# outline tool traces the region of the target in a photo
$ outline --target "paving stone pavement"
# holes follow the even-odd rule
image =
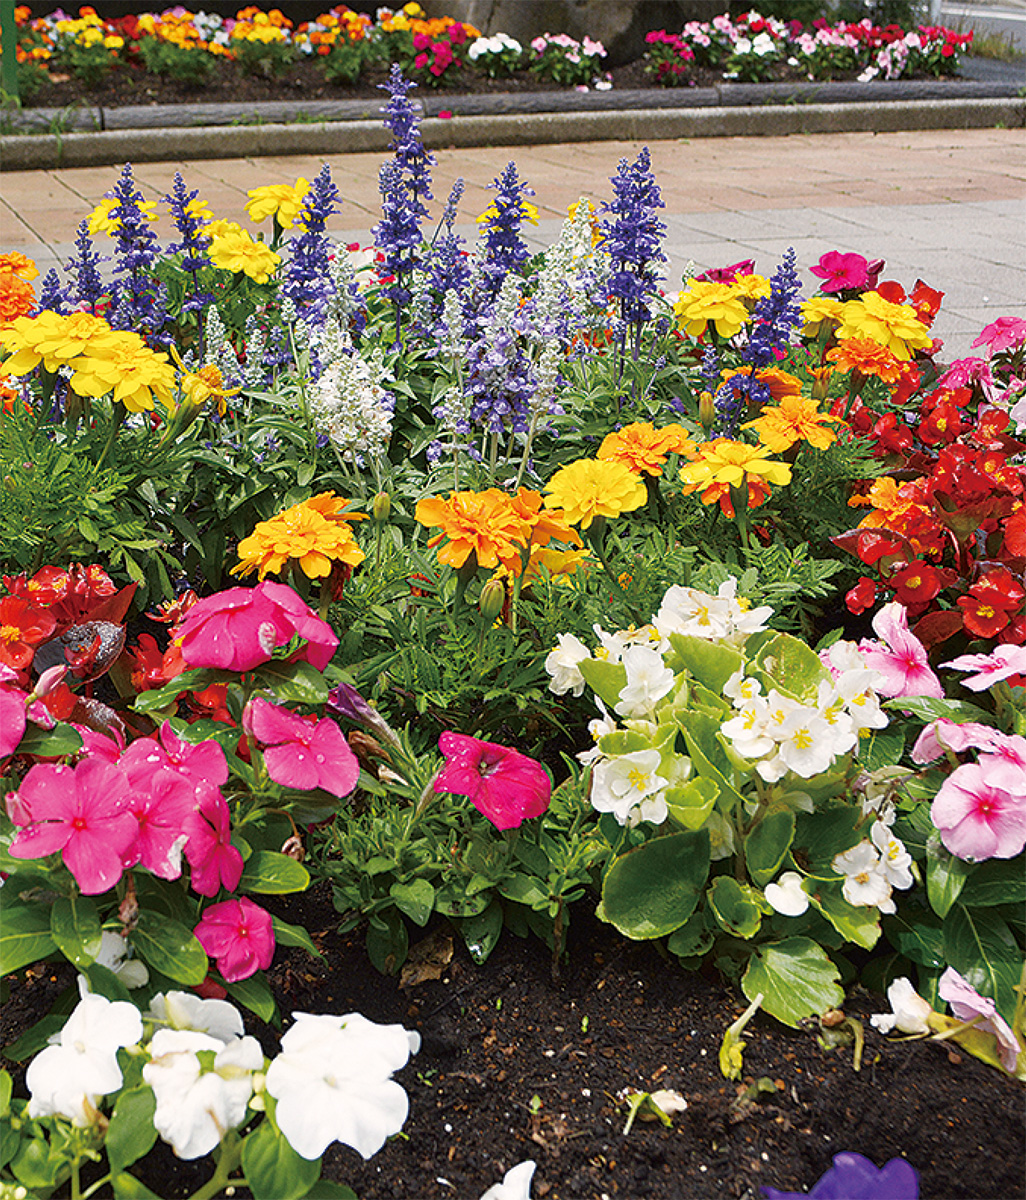
[[[667,291],[674,291],[689,260],[702,270],[752,256],[760,272],[768,274],[791,245],[810,288],[814,281],[806,272],[826,250],[839,249],[887,260],[884,275],[911,288],[918,277],[947,294],[933,332],[945,342],[945,358],[964,355],[983,326],[1004,314],[1026,318],[1026,130],[1001,128],[877,133],[812,134],[783,137],[685,139],[649,142],[653,167],[665,203]],[[611,195],[609,179],[621,157],[635,158],[643,142],[604,142],[440,150],[434,172],[435,213],[459,175],[467,181],[458,229],[471,240],[475,235],[474,217],[490,203],[489,184],[511,157],[534,190],[540,223],[526,230],[531,245],[540,249],[555,240],[568,205],[584,195],[599,203]],[[246,191],[260,185],[312,177],[327,160],[345,202],[329,228],[341,241],[367,243],[379,214],[378,171],[384,156],[378,152],[326,156],[292,156],[138,164],[134,174],[145,197],[158,199],[167,193],[177,170],[218,215],[246,223]],[[60,170],[5,172],[0,178],[0,251],[17,249],[34,257],[43,271],[68,259],[76,228],[116,180],[116,167],[80,167]],[[163,237],[171,234],[165,217],[157,227]]]

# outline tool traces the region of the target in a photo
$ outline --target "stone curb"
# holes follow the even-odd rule
[[[461,116],[451,120],[427,117],[421,127],[425,145],[432,149],[523,145],[612,140],[635,141],[697,137],[764,136],[801,133],[890,132],[909,130],[1003,127],[1026,128],[1026,98],[987,96],[878,102],[713,105],[681,108],[640,108],[624,111],[543,112]],[[123,162],[170,161],[299,154],[313,155],[386,150],[391,136],[379,119],[307,123],[108,130],[92,133],[0,137],[0,170],[45,170],[67,167],[116,165]]]

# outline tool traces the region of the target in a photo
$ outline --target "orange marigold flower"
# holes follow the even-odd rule
[[[742,427],[754,429],[763,444],[775,453],[784,452],[798,441],[805,441],[815,448],[822,450],[830,446],[836,439],[836,431],[827,427],[830,422],[845,424],[839,417],[820,412],[816,401],[799,395],[788,395],[776,406],[764,406],[759,418]]]
[[[755,378],[766,385],[769,389],[773,402],[779,404],[787,397],[793,397],[802,395],[802,381],[791,373],[775,368],[761,368],[754,371]],[[745,367],[721,371],[721,378],[725,382],[735,376],[752,374],[751,368]]]
[[[7,326],[19,318],[27,316],[35,306],[35,292],[30,283],[9,269],[1,269],[0,274],[0,326]]]
[[[635,422],[607,435],[604,439],[596,455],[597,459],[620,462],[637,475],[646,473],[652,476],[659,476],[670,453],[689,454],[695,450],[695,444],[683,427],[676,423],[657,429],[649,422]]]
[[[501,563],[512,571],[518,569],[521,561],[521,551],[530,543],[532,530],[530,524],[519,515],[509,497],[498,489],[492,488],[482,492],[464,491],[451,493],[448,501],[438,496],[419,500],[415,512],[415,520],[430,528],[439,527],[441,532],[431,537],[427,544],[430,549],[445,543],[438,552],[439,561],[458,569],[474,554],[479,566],[494,568]]]
[[[902,376],[902,362],[885,346],[869,338],[863,337],[852,337],[845,339],[827,353],[826,358],[841,371],[858,370],[862,375],[879,377],[884,383],[890,384],[898,382]]]
[[[367,514],[344,511],[350,502],[332,492],[326,492],[291,507],[267,521],[258,523],[251,534],[238,544],[240,560],[230,573],[244,576],[256,570],[261,580],[269,573],[278,574],[289,561],[296,561],[306,576],[312,580],[330,575],[334,561],[353,567],[364,561],[365,555],[355,541],[349,521],[363,518]]]
[[[0,273],[10,272],[28,283],[39,277],[39,271],[35,262],[27,256],[17,251],[12,251],[0,255]]]
[[[511,501],[512,506],[517,515],[530,527],[529,539],[532,552],[548,545],[550,541],[555,540],[568,545],[579,546],[583,545],[580,535],[569,523],[564,512],[559,509],[542,509],[543,499],[540,493],[521,487]]]

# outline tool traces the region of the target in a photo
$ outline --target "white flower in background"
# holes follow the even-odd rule
[[[887,991],[887,997],[892,1009],[891,1013],[875,1014],[870,1017],[870,1023],[881,1033],[888,1033],[896,1029],[900,1032],[908,1034],[927,1034],[931,1032],[927,1021],[933,1010],[929,1003],[918,994],[907,977],[899,977],[892,982]]]
[[[129,989],[136,989],[146,986],[150,977],[145,963],[129,957],[130,947],[126,938],[113,931],[103,930],[101,936],[100,948],[96,958],[96,963],[107,968]]]
[[[589,750],[578,753],[576,757],[582,765],[587,766],[599,761],[603,756],[602,752],[597,744],[602,737],[609,733],[616,732],[617,726],[615,719],[608,712],[600,698],[596,698],[596,703],[602,715],[589,722],[587,727],[595,745]]]
[[[386,450],[391,437],[394,399],[381,385],[381,380],[388,381],[381,350],[373,351],[368,360],[350,346],[349,351],[331,363],[309,390],[309,405],[312,416],[330,439],[342,460],[360,465],[366,456],[382,455]]]
[[[651,624],[642,626],[636,629],[621,630],[609,633],[596,623],[592,628],[601,645],[594,651],[594,658],[599,661],[605,661],[615,665],[620,663],[626,650],[632,646],[645,646],[655,650],[661,654],[667,649],[669,644],[660,635],[659,631]]]
[[[613,813],[620,825],[635,824],[642,819],[656,824],[662,823],[668,815],[664,792],[670,782],[657,773],[662,759],[657,750],[641,750],[600,760],[595,767],[592,779],[591,802],[596,811]]]
[[[832,861],[833,871],[845,876],[842,891],[845,901],[854,906],[878,907],[883,914],[896,912],[896,906],[891,898],[892,887],[880,866],[880,858],[877,851],[869,841],[864,840],[857,845],[837,856]]]
[[[776,882],[767,884],[764,890],[765,899],[777,913],[790,917],[796,917],[805,913],[809,907],[809,897],[802,887],[802,875],[793,871],[787,871],[780,875]]]
[[[579,664],[592,658],[589,649],[573,634],[566,633],[558,635],[556,647],[548,655],[545,660],[545,670],[551,677],[548,687],[555,695],[562,695],[569,691],[575,696],[581,696],[585,686],[585,680],[579,669]]]
[[[913,886],[914,879],[911,871],[912,857],[902,842],[893,835],[887,823],[880,821],[875,821],[870,831],[872,842],[881,855],[880,870],[893,889],[906,890]]]
[[[751,52],[759,56],[763,56],[774,53],[776,49],[776,45],[772,37],[767,32],[760,32],[751,43]]]
[[[635,645],[626,647],[622,657],[622,663],[626,670],[627,681],[619,694],[619,702],[614,707],[615,712],[625,718],[643,718],[651,714],[657,702],[673,689],[675,682],[675,673],[666,666],[660,654],[655,650],[643,645]]]
[[[665,594],[653,621],[661,636],[666,637],[673,633],[715,641],[727,638],[731,627],[729,602],[692,588],[673,584]]]
[[[247,1036],[225,1043],[206,1034],[188,1030],[161,1029],[156,1032],[148,1047],[152,1060],[143,1067],[143,1079],[152,1088],[156,1101],[153,1123],[160,1136],[173,1147],[179,1158],[192,1159],[209,1153],[216,1148],[227,1131],[240,1125],[246,1118],[248,1102],[253,1093],[253,1073],[264,1066],[263,1051],[254,1037]]]
[[[506,1172],[502,1181],[493,1185],[482,1195],[481,1200],[531,1200],[530,1193],[531,1183],[537,1164],[532,1160],[526,1160]]]
[[[87,1126],[96,1119],[98,1099],[115,1091],[122,1085],[122,1075],[116,1056],[119,1048],[137,1043],[143,1035],[142,1017],[135,1005],[124,1001],[111,1001],[100,995],[86,992],[51,1045],[40,1052],[29,1065],[25,1083],[30,1093],[27,1115],[32,1118],[54,1115],[66,1117],[79,1127]]]
[[[723,694],[732,701],[735,708],[740,708],[762,694],[762,683],[757,679],[745,676],[743,670],[739,669],[728,679],[723,688]]]
[[[152,999],[146,1017],[157,1026],[204,1033],[225,1043],[243,1036],[244,1028],[241,1013],[229,1002],[216,999],[202,999],[194,994],[181,991],[170,991],[165,994],[156,994]]]
[[[408,1114],[408,1098],[402,1087],[390,1078],[419,1049],[420,1037],[398,1025],[377,1025],[356,1012],[340,1016],[294,1013],[295,1024],[281,1039],[281,1054],[271,1063],[266,1075],[266,1091],[277,1099],[276,1122],[293,1149],[304,1158],[317,1160],[334,1140],[351,1146],[367,1160],[381,1148],[387,1138],[399,1132]]]

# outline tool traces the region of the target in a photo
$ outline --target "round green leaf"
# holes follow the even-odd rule
[[[818,945],[809,939],[796,937],[756,947],[740,984],[746,997],[753,1001],[758,994],[763,994],[762,1008],[785,1024],[795,1028],[803,1018],[820,1014],[843,1003],[844,991],[838,984],[839,974],[835,965]]]
[[[719,876],[714,881],[708,892],[708,902],[717,921],[728,934],[748,940],[758,932],[762,917],[761,911],[739,883],[730,876]]]
[[[146,1085],[120,1092],[109,1125],[105,1141],[105,1146],[112,1173],[118,1174],[149,1152],[158,1137],[153,1122],[156,1103],[152,1089]]]
[[[428,923],[434,908],[435,890],[431,883],[424,879],[415,879],[409,884],[397,882],[392,885],[389,893],[399,909],[418,925],[422,927]]]
[[[710,850],[708,832],[701,830],[658,837],[618,858],[609,869],[603,884],[602,901],[603,918],[628,937],[637,940],[657,938],[673,932],[685,923],[694,911],[709,872]]]
[[[753,882],[761,887],[774,879],[794,839],[795,819],[793,812],[785,809],[780,809],[766,815],[754,828],[745,840],[745,855],[749,874]]]

